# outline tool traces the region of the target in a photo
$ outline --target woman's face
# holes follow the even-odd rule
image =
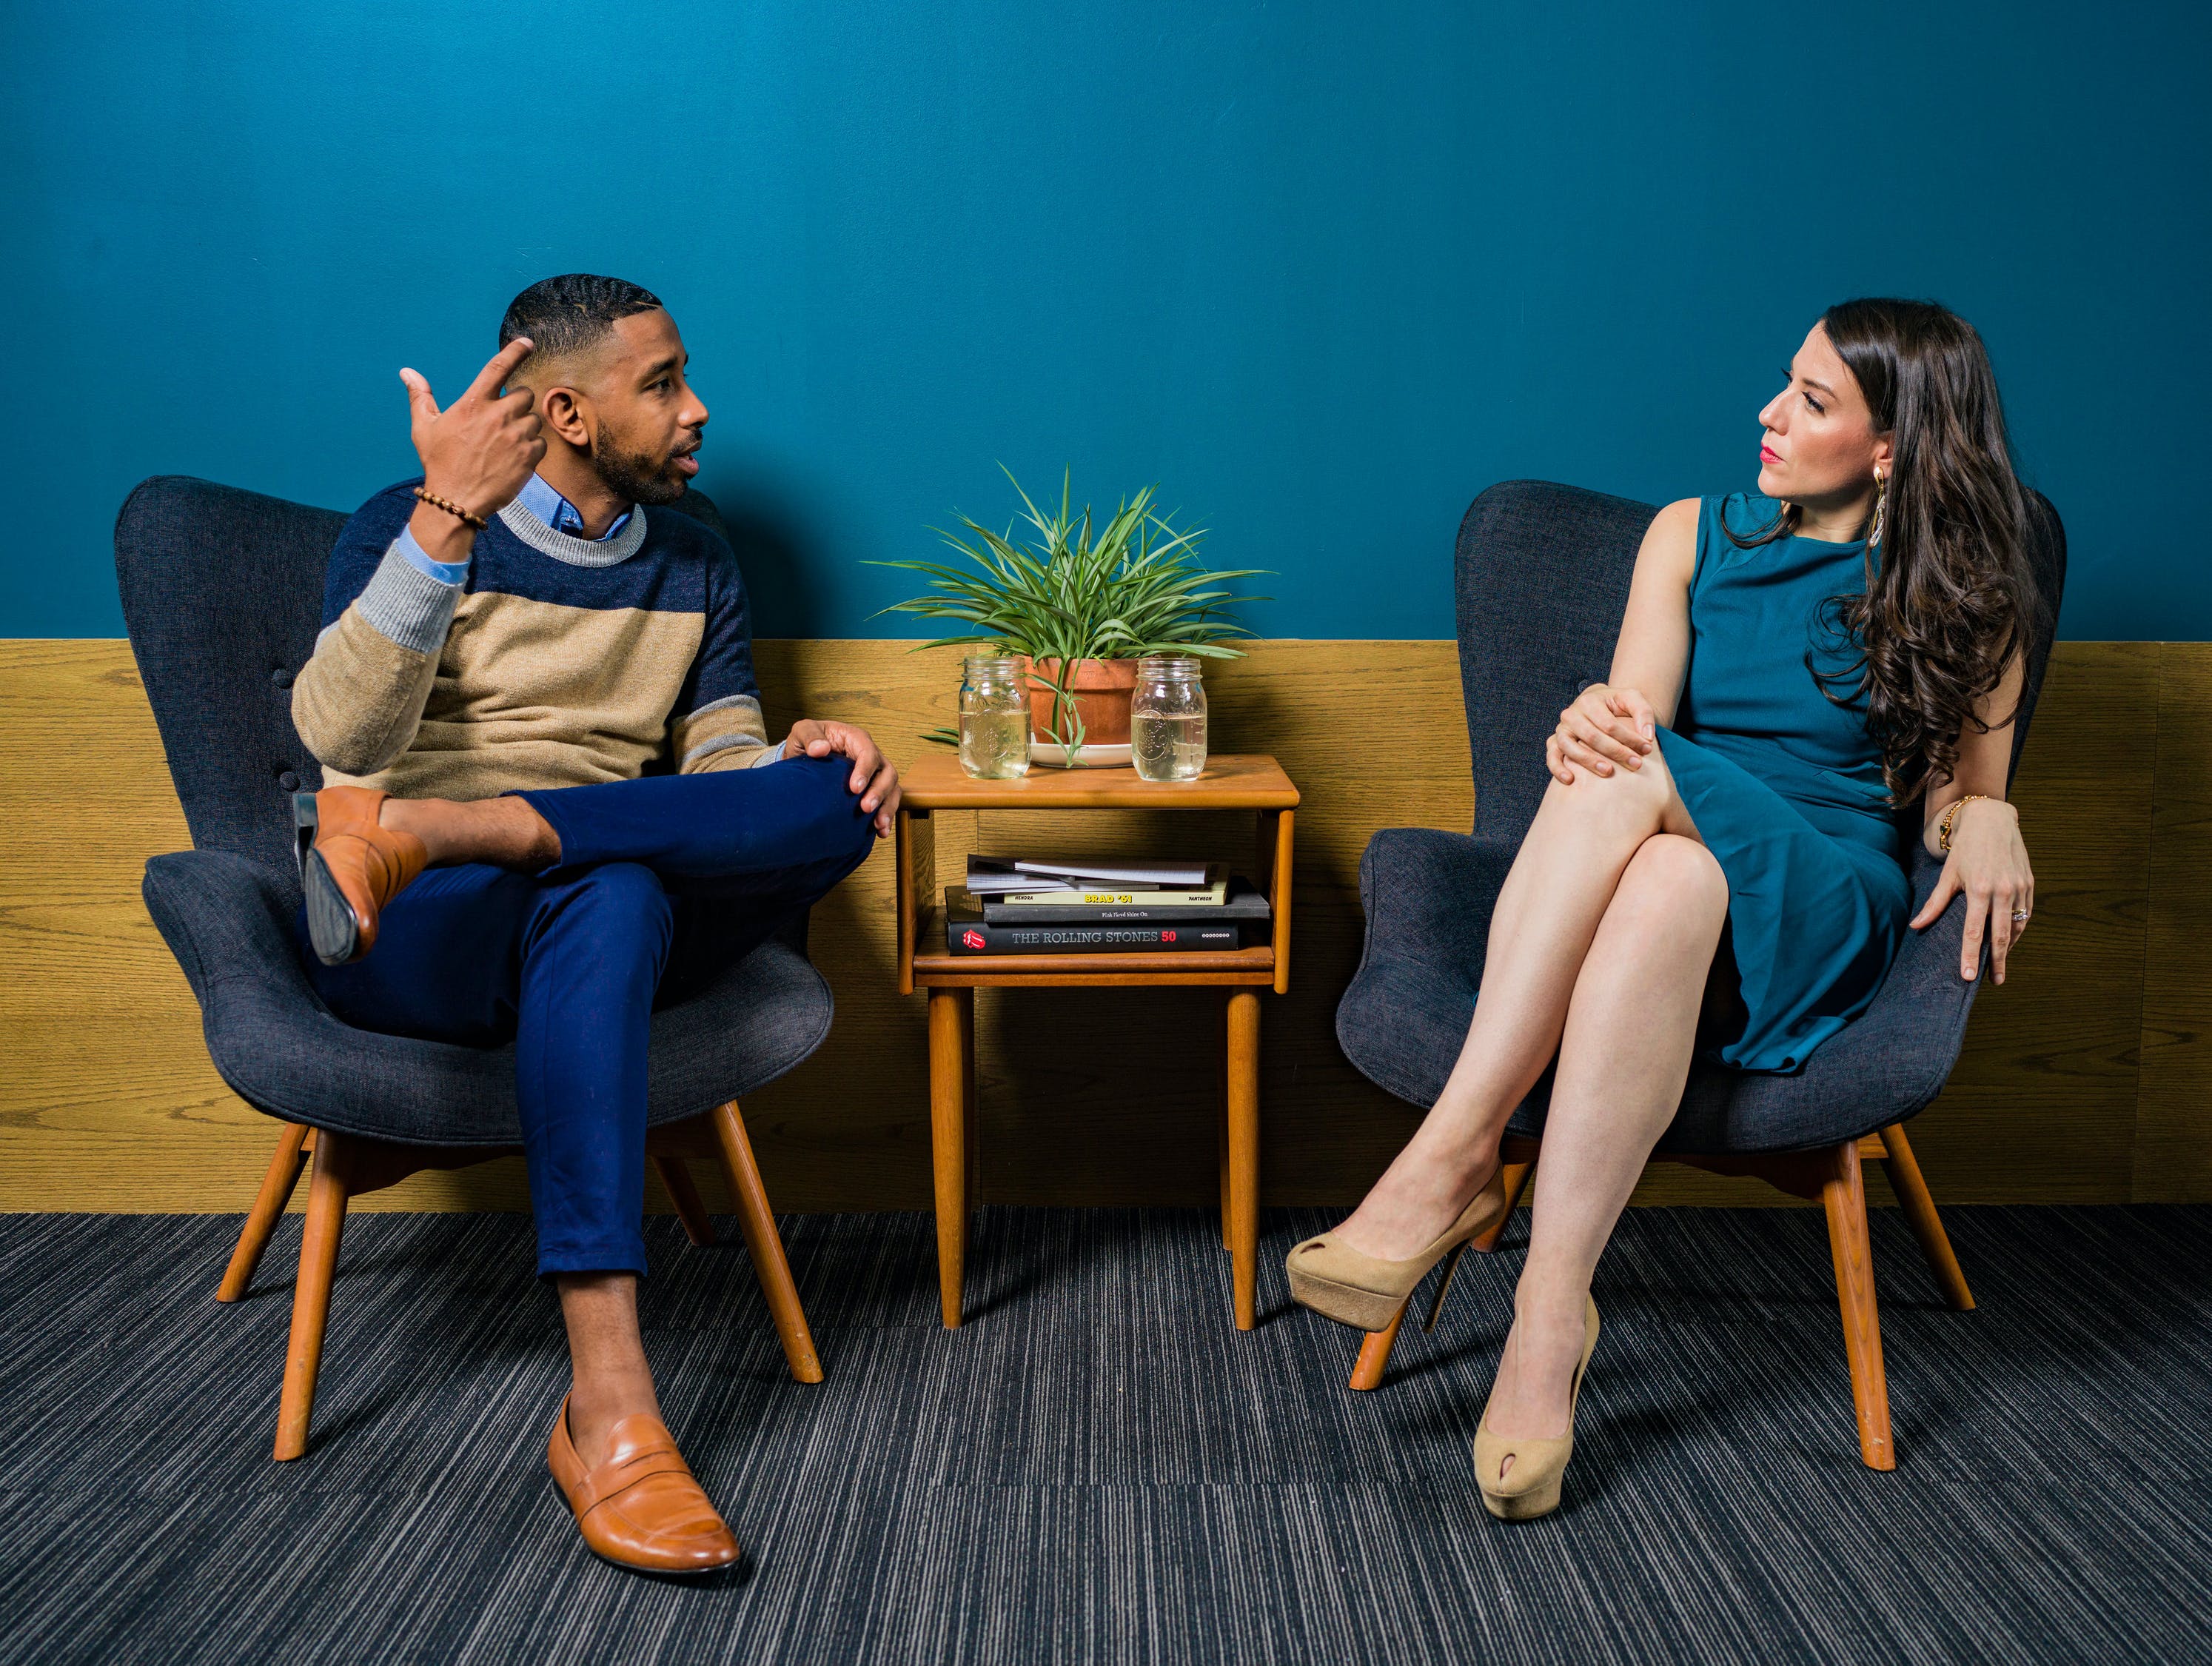
[[[1886,472],[1890,464],[1891,436],[1875,433],[1870,410],[1853,375],[1831,343],[1822,325],[1815,324],[1787,369],[1788,385],[1759,414],[1764,432],[1758,488],[1765,496],[1809,506],[1845,503],[1869,491],[1877,466]]]

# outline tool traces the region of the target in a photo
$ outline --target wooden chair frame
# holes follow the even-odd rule
[[[1860,1139],[1810,1152],[1733,1155],[1660,1154],[1656,1160],[1679,1161],[1719,1174],[1754,1176],[1791,1195],[1822,1201],[1826,1217],[1863,1462],[1868,1468],[1886,1472],[1895,1467],[1861,1159],[1880,1160],[1949,1307],[1970,1311],[1976,1304],[1900,1122]],[[1537,1140],[1510,1135],[1504,1146],[1506,1213],[1491,1231],[1462,1249],[1492,1251],[1533,1173],[1540,1150]],[[1349,1382],[1354,1390],[1379,1388],[1405,1312],[1389,1326],[1365,1337]],[[1432,1302],[1425,1329],[1433,1329],[1459,1261],[1455,1255]]]
[[[303,1230],[274,1453],[279,1462],[305,1455],[343,1227],[349,1199],[389,1187],[418,1171],[460,1168],[517,1152],[520,1147],[433,1147],[392,1143],[287,1122],[216,1298],[227,1304],[242,1298],[310,1156],[314,1164]],[[693,1245],[708,1246],[717,1239],[687,1164],[693,1157],[719,1157],[736,1202],[739,1224],[794,1380],[809,1383],[823,1381],[823,1372],[737,1103],[732,1099],[702,1118],[654,1128],[647,1135],[647,1156]]]

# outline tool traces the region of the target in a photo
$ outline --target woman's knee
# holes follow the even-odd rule
[[[1631,859],[1616,889],[1615,901],[1644,909],[1717,921],[1725,915],[1729,897],[1725,873],[1711,851],[1697,839],[1662,831],[1644,839]]]

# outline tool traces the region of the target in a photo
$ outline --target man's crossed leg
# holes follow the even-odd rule
[[[736,1542],[690,1476],[660,1420],[635,1312],[636,1279],[646,1269],[641,1225],[649,1014],[732,964],[856,868],[874,843],[874,806],[851,790],[848,759],[797,756],[767,769],[647,778],[468,801],[382,799],[356,788],[332,788],[312,866],[355,909],[375,952],[337,966],[306,956],[314,986],[340,1018],[363,1028],[472,1046],[515,1043],[517,1095],[538,1238],[538,1271],[557,1287],[570,1347],[573,1385],[548,1455],[593,1548],[629,1566],[700,1572],[736,1559]],[[359,870],[380,862],[387,872],[420,873],[380,903]]]

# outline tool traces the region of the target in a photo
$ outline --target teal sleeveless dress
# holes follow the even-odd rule
[[[1911,904],[1904,831],[1886,798],[1880,751],[1866,733],[1863,696],[1838,705],[1815,683],[1811,667],[1846,673],[1833,692],[1850,691],[1856,650],[1820,617],[1823,601],[1865,588],[1865,546],[1796,537],[1739,549],[1722,529],[1753,535],[1771,525],[1783,507],[1771,499],[1739,494],[1701,502],[1689,603],[1692,641],[1674,726],[1658,729],[1658,743],[1699,835],[1720,863],[1730,891],[1726,947],[1732,952],[1738,998],[1709,1018],[1700,1041],[1725,1064],[1747,1071],[1795,1072],[1820,1044],[1869,1007],[1905,934]]]

